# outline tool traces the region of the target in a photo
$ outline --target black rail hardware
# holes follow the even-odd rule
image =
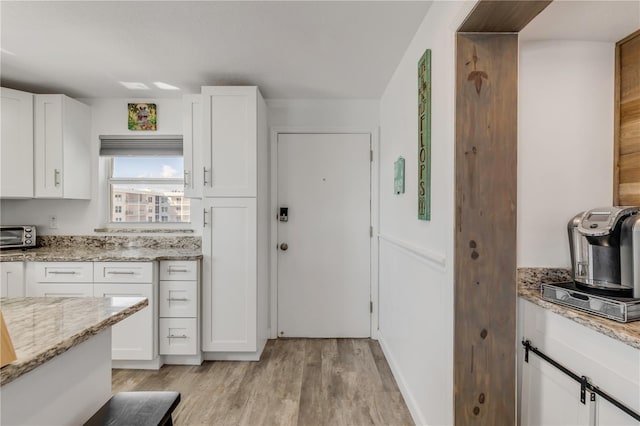
[[[596,386],[592,384],[586,376],[579,376],[540,351],[536,347],[532,346],[530,340],[523,340],[522,344],[525,350],[525,362],[529,363],[529,352],[532,352],[542,359],[549,363],[580,384],[581,388],[580,395],[580,400],[584,405],[586,401],[586,390],[592,391],[590,400],[595,402],[595,394],[599,395],[606,400],[636,420],[640,421],[640,414],[625,405]]]

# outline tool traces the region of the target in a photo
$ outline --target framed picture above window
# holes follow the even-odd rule
[[[157,130],[157,108],[155,103],[128,103],[128,130],[151,130],[153,131]]]

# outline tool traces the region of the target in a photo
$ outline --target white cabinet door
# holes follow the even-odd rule
[[[219,87],[202,87],[202,103],[203,129],[202,134],[203,148],[204,196],[218,196],[222,197],[237,196],[256,197],[257,155],[257,99],[259,95],[257,87]]]
[[[35,95],[34,109],[35,197],[41,198],[91,199],[91,165],[90,140],[91,113],[89,107],[64,95]]]
[[[256,276],[256,198],[235,198],[233,199],[210,199],[205,202],[206,224],[203,234],[203,345],[203,351],[256,351],[256,309],[257,291]]]
[[[32,283],[27,286],[27,297],[93,297],[93,284],[89,283],[43,283],[39,282],[37,283]]]
[[[33,155],[33,94],[5,88],[0,88],[1,103],[0,107],[1,121],[0,156],[0,198],[32,198],[34,194]]]
[[[629,415],[604,399],[603,397],[597,396],[598,406],[596,411],[597,413],[597,420],[596,424],[602,426],[609,426],[613,425],[618,426],[638,426],[640,423]],[[628,405],[630,408],[635,410],[635,406]]]
[[[25,292],[24,267],[24,263],[20,262],[0,262],[0,297],[25,297]]]
[[[35,95],[35,102],[35,196],[38,197],[61,198],[63,194],[62,182],[63,152],[62,139],[63,135],[62,116],[62,95]]]
[[[154,334],[158,327],[154,325],[154,293],[152,284],[111,284],[95,283],[94,288],[94,297],[147,297],[149,305],[121,322],[112,327],[112,360],[151,360],[155,358],[154,341]]]
[[[522,401],[521,426],[560,425],[564,426],[575,425],[589,425],[591,404],[596,404],[589,401],[585,404],[580,403],[580,385],[554,367],[534,355],[529,355],[529,362],[523,364]]]
[[[201,95],[196,95],[184,95],[183,100],[183,148],[184,170],[184,196],[188,198],[202,198],[203,171],[202,164],[202,122]]]

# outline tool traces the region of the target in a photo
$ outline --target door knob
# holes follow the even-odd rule
[[[286,251],[288,248],[288,244],[286,243],[282,243],[280,244],[280,248],[282,251]]]

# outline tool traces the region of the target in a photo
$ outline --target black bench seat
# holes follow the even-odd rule
[[[180,393],[171,391],[150,391],[148,392],[120,392],[116,394],[95,413],[85,424],[85,426],[169,426],[173,425],[172,418],[172,413],[180,401]]]

